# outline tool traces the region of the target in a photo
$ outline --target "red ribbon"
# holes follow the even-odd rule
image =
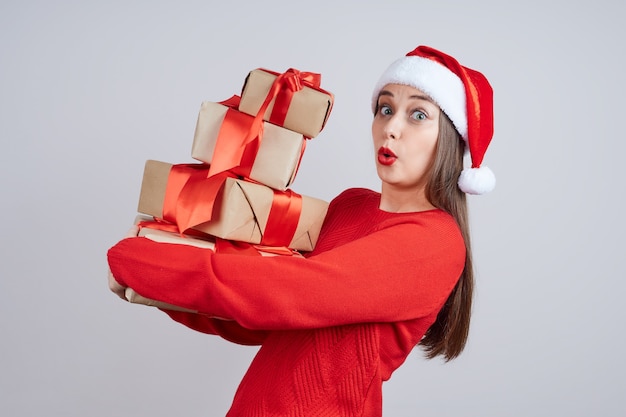
[[[178,164],[171,167],[168,177],[163,204],[163,219],[168,222],[177,224],[178,201],[181,192],[191,177],[199,177],[206,176],[205,171],[208,167],[208,165],[202,164]]]
[[[158,230],[181,234],[178,228],[175,224],[167,222],[165,220],[155,217],[151,220],[146,220],[138,222],[137,225],[140,230],[145,227]]]
[[[253,126],[255,119],[251,116],[237,110],[240,99],[237,95],[219,103],[228,107],[227,111],[221,124],[216,141],[208,176],[212,176],[239,166],[247,167],[247,171],[244,175],[249,175],[251,168],[251,164],[254,160],[258,151],[263,133],[263,124],[255,127]],[[253,137],[250,136],[254,133]]]
[[[295,234],[298,225],[300,214],[302,210],[302,199],[300,195],[290,190],[282,191],[274,191],[274,196],[264,233],[262,237],[261,244],[271,246],[289,246]]]
[[[186,232],[190,228],[211,220],[213,212],[213,206],[219,192],[227,178],[233,178],[237,176],[227,171],[210,177],[206,177],[210,166],[206,164],[178,164],[172,166],[168,177],[163,208],[163,220],[175,224],[178,228],[180,233]]]

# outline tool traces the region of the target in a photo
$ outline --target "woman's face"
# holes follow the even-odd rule
[[[434,159],[436,144],[438,136],[440,109],[432,100],[421,91],[410,86],[395,84],[387,84],[381,91],[378,98],[378,109],[372,124],[372,132],[377,172],[382,182],[393,188],[419,191],[424,189],[427,179],[427,173]]]

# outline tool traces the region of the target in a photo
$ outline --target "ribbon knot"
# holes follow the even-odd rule
[[[289,68],[286,72],[278,76],[275,82],[282,83],[292,91],[295,92],[300,91],[305,86],[313,88],[319,88],[321,84],[321,75],[316,73],[306,72],[302,72],[293,68]]]
[[[274,104],[269,120],[272,123],[281,126],[284,124],[294,94],[307,86],[311,88],[318,88],[321,82],[321,75],[307,72],[302,72],[292,68],[277,76],[259,112],[262,117],[273,98]]]

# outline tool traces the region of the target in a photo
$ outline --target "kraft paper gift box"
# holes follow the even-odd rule
[[[234,167],[231,171],[278,190],[286,190],[294,180],[305,145],[304,135],[264,121],[262,140],[251,167]],[[216,144],[218,140],[231,140],[235,142],[243,140],[243,138],[230,138],[224,135],[220,135],[222,125],[228,112],[240,112],[222,104],[211,102],[203,102],[200,109],[194,136],[191,156],[195,159],[209,164],[214,159],[224,155],[215,155]],[[253,117],[246,114],[245,117],[252,123]]]
[[[274,199],[274,193],[281,193],[263,185],[228,177],[224,182],[214,201],[211,220],[192,226],[192,229],[214,236],[229,240],[268,245],[263,239]],[[148,160],[145,166],[138,207],[139,213],[162,219],[167,186],[172,164],[158,161]],[[283,245],[295,250],[310,251],[314,249],[329,204],[322,200],[302,195],[302,207],[293,236],[290,242]]]
[[[140,228],[138,235],[159,242],[188,245],[213,250],[215,250],[215,240],[208,236],[203,237],[184,235],[150,227],[151,218],[141,215],[136,218],[135,223],[148,223]],[[144,297],[131,288],[125,289],[125,298],[132,303],[145,305],[170,310],[197,313],[197,311]],[[266,250],[259,249],[257,252],[260,256],[279,256],[274,252],[269,252],[270,248]],[[291,252],[290,256],[302,256],[296,252]],[[282,250],[283,256],[288,253]]]
[[[302,134],[309,138],[317,136],[323,128],[331,112],[334,99],[332,94],[319,88],[304,85],[302,89],[293,94],[284,122],[280,123],[272,119],[272,114],[277,98],[272,99],[264,114],[263,120],[280,125],[288,129]],[[239,110],[250,115],[256,116],[269,93],[274,82],[280,74],[275,72],[263,69],[255,69],[248,74],[242,90]]]

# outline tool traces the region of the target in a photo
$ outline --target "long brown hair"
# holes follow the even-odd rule
[[[469,331],[474,281],[466,195],[457,186],[458,177],[463,167],[464,143],[450,120],[442,111],[439,120],[439,132],[435,156],[425,191],[426,197],[430,203],[452,215],[460,228],[465,243],[466,251],[465,267],[456,285],[439,313],[435,322],[427,331],[420,344],[429,359],[441,355],[448,361],[458,356],[464,349]]]

